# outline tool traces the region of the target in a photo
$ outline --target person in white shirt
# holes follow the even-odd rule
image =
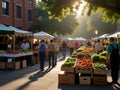
[[[23,43],[21,45],[21,49],[26,50],[30,48],[30,47],[29,43],[25,40],[23,40]]]
[[[99,41],[101,40],[98,40],[95,45],[96,53],[100,54],[99,53],[103,50],[103,44]]]

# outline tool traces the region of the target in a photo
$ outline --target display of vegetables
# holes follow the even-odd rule
[[[25,53],[32,51],[28,49],[26,50],[20,49],[17,51]]]
[[[106,62],[106,56],[102,56],[101,54],[93,54],[91,57],[91,58],[93,61],[94,62]]]
[[[90,67],[88,66],[92,67],[92,60],[89,58],[85,57],[82,59],[78,59],[77,62],[76,67]]]
[[[5,53],[10,54],[21,54],[23,53],[16,50],[9,50]]]
[[[102,70],[106,70],[107,68],[108,67],[104,64],[100,63],[93,63],[93,69]]]
[[[62,66],[66,67],[70,67],[74,66],[76,59],[77,58],[71,58],[69,57]]]
[[[77,55],[77,58],[80,59],[84,58],[85,54],[81,52],[80,51]]]
[[[105,56],[107,56],[105,55],[109,52],[106,51],[104,51],[100,53],[100,55]]]
[[[0,54],[2,54],[6,53],[5,50],[0,50]]]
[[[89,47],[83,46],[77,49],[77,50],[73,52],[72,57],[72,58],[68,58],[64,64],[62,65],[65,66],[70,67],[75,65],[75,67],[81,67],[79,68],[88,67],[93,67],[93,69],[100,70],[106,70],[107,69],[107,65],[105,64],[106,60],[106,57],[107,51],[104,51],[99,54],[98,54],[94,52],[95,50],[96,49]],[[75,58],[72,60],[73,56]],[[76,58],[77,60],[75,64],[75,62]]]
[[[78,52],[74,51],[71,56],[73,58],[77,58],[77,56]]]
[[[76,52],[80,52],[86,49],[88,47],[84,46],[82,46],[76,50]]]

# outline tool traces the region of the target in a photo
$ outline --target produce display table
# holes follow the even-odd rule
[[[26,56],[33,55],[33,52],[27,52],[29,53],[17,54],[0,54],[0,57],[6,57],[13,58]]]
[[[0,54],[0,59],[1,57],[0,64],[0,69],[6,70],[11,69],[13,70],[22,68],[26,67],[30,65],[34,65],[34,57],[33,52],[26,52],[28,53],[18,54]]]
[[[106,62],[106,53],[105,51],[100,53],[101,54],[98,54],[94,53],[94,48],[88,47],[82,46],[84,47],[79,48],[75,51],[74,51],[70,57],[66,58],[65,62],[62,64],[60,73],[58,75],[58,83],[61,84],[77,84],[92,85],[90,84],[97,85],[107,85],[107,70],[108,72],[107,66],[105,62]]]

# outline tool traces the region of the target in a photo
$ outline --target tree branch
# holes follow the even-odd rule
[[[117,6],[115,7],[108,5],[102,1],[100,0],[84,0],[84,1],[88,2],[93,5],[99,7],[105,8],[113,12],[120,14],[120,7]]]

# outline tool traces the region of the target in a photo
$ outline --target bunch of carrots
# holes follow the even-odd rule
[[[92,60],[89,58],[84,58],[82,59],[78,59],[77,62],[76,67],[92,67]]]

